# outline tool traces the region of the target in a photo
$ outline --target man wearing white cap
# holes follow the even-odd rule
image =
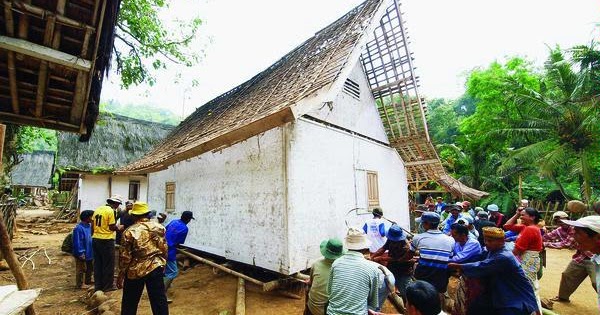
[[[577,221],[565,220],[561,221],[575,228],[574,238],[578,245],[577,246],[578,250],[584,251],[588,251],[594,254],[590,260],[594,267],[596,284],[596,291],[600,292],[600,287],[599,289],[600,282],[600,216],[589,216],[578,219]],[[600,293],[598,295],[598,305],[600,309]]]
[[[494,223],[497,227],[502,228],[504,224],[505,224],[507,220],[503,214],[499,212],[499,207],[495,204],[491,204],[487,206],[487,210],[489,211],[489,220]]]
[[[331,315],[354,314],[367,314],[369,306],[374,309],[378,308],[379,275],[380,271],[375,264],[365,259],[364,255],[369,253],[369,247],[370,243],[363,231],[357,228],[350,228],[345,238],[345,246],[349,251],[333,262],[328,285],[329,301],[326,314]]]
[[[571,296],[585,279],[586,277],[590,278],[593,287],[596,288],[595,269],[593,264],[590,259],[593,255],[593,252],[577,250],[570,262],[562,273],[560,286],[558,295],[550,300],[557,302],[569,302]],[[571,249],[577,246],[574,237],[575,231],[574,227],[567,224],[561,221],[568,218],[568,214],[562,211],[557,211],[553,216],[553,224],[559,227],[551,232],[543,235],[544,243],[546,247],[558,249]]]

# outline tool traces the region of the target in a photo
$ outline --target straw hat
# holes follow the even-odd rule
[[[121,195],[115,194],[116,195],[112,195],[109,199],[108,197],[107,202],[112,202],[120,204],[123,204],[123,197]]]
[[[352,250],[361,250],[367,248],[371,245],[371,242],[367,239],[367,235],[359,228],[352,227],[348,229],[347,234],[345,238],[345,245],[347,249]]]
[[[494,227],[483,227],[482,230],[484,237],[498,239],[504,239],[505,235],[504,231],[500,228]]]

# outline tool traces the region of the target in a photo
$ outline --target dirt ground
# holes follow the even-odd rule
[[[86,292],[74,289],[74,262],[72,257],[61,252],[60,246],[65,236],[72,228],[74,224],[62,223],[26,223],[19,221],[19,230],[14,239],[14,247],[19,248],[35,246],[35,248],[18,250],[19,254],[28,257],[38,250],[31,260],[36,264],[34,269],[29,261],[23,267],[31,287],[43,289],[35,304],[38,314],[58,315],[87,314],[86,305],[81,301]],[[172,289],[174,302],[169,306],[171,314],[235,315],[235,302],[237,286],[237,278],[224,273],[214,274],[211,268],[204,265],[198,265],[180,274],[173,284]],[[304,301],[283,296],[277,292],[264,294],[256,285],[246,284],[246,314],[302,314]],[[570,260],[573,251],[559,250],[548,250],[548,266],[541,281],[541,296],[550,298],[556,295],[560,281],[561,273]],[[561,315],[578,314],[596,314],[597,310],[595,294],[587,279],[571,298],[571,304],[554,303],[554,311]],[[0,285],[14,283],[14,279],[9,271],[0,271]],[[142,315],[151,314],[147,297],[143,295],[138,314]],[[110,296],[120,300],[121,291],[109,292]],[[385,311],[392,311],[388,305]]]

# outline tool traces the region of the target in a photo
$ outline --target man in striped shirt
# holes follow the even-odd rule
[[[333,262],[331,269],[328,286],[329,300],[327,311],[327,315],[346,315],[367,314],[369,305],[374,309],[378,307],[379,275],[379,270],[377,265],[365,259],[364,255],[369,253],[369,247],[370,243],[363,231],[357,228],[350,228],[345,239],[345,244],[348,250],[348,252]]]
[[[438,228],[440,221],[440,215],[434,212],[426,212],[421,217],[422,224],[426,232],[416,235],[410,245],[411,251],[418,252],[420,257],[414,275],[417,280],[422,280],[428,282],[434,286],[439,293],[445,293],[447,289],[448,279],[447,265],[453,249],[455,242],[451,237],[442,233]]]

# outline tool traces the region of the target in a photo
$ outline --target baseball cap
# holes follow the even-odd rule
[[[192,219],[196,220],[195,219],[193,216],[193,212],[191,211],[183,211],[181,215],[181,219],[184,220],[188,219]]]
[[[573,227],[587,228],[597,233],[600,233],[600,216],[594,215],[590,216],[587,216],[579,219],[575,221],[562,219],[562,222],[568,225],[575,226]]]
[[[434,212],[425,212],[421,217],[421,221],[424,222],[429,222],[434,224],[438,224],[440,222],[441,216],[438,214]]]

